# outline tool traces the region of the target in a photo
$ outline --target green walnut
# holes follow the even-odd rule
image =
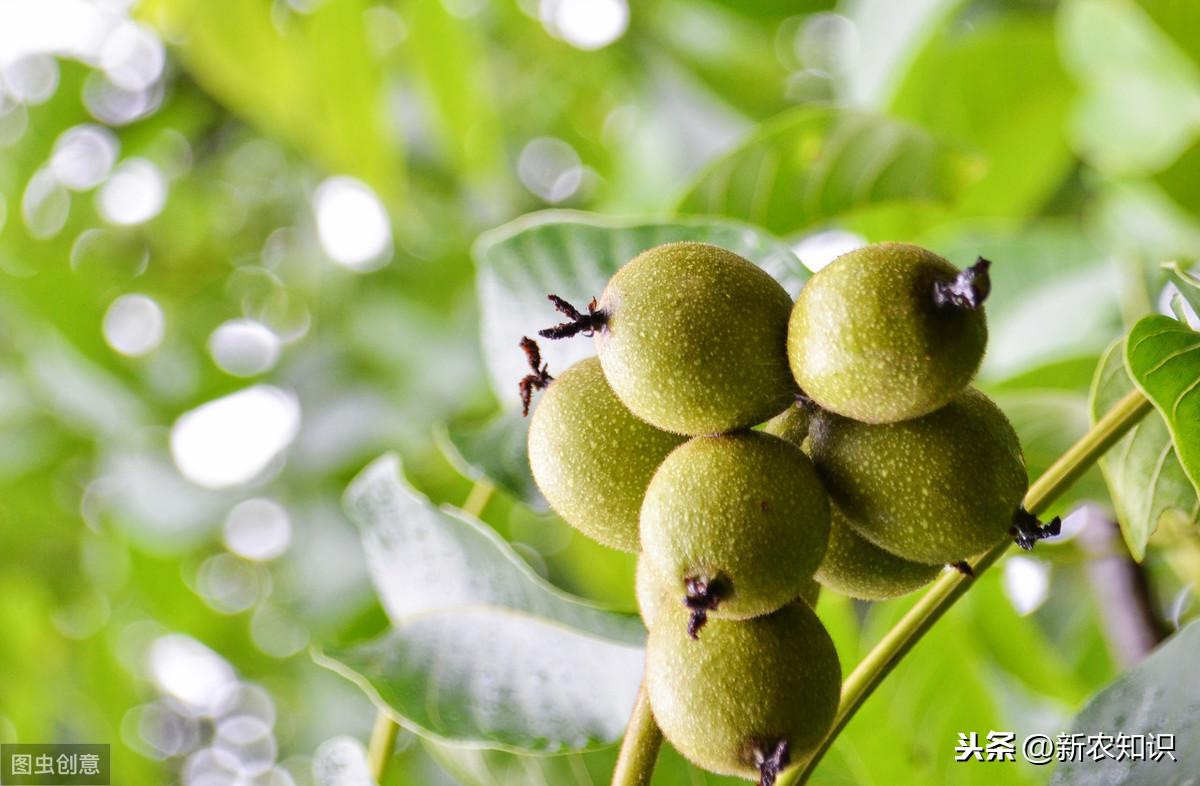
[[[680,604],[680,599],[667,582],[653,572],[646,559],[643,557],[638,559],[635,576],[635,589],[639,612],[645,626],[651,628],[662,606],[671,603]],[[811,578],[804,581],[799,593],[799,599],[815,609],[821,590],[821,584]]]
[[[790,317],[788,336],[788,356],[796,383],[822,408],[867,423],[891,423],[922,416],[943,406],[969,383],[981,363],[988,335],[983,304],[990,288],[987,260],[979,259],[974,266],[962,272],[939,256],[915,245],[883,242],[842,255],[811,278],[803,288]]]
[[[816,581],[832,590],[857,599],[873,601],[881,601],[905,595],[929,583],[941,572],[943,566],[918,563],[898,557],[874,545],[856,533],[836,507],[832,506],[829,544],[823,560],[815,575]]]
[[[583,314],[555,295],[550,298],[572,321],[540,332],[546,338],[563,338],[583,332],[594,335],[602,367],[612,389],[634,414],[661,429],[685,435],[714,434],[756,425],[786,408],[796,391],[787,362],[786,340],[791,298],[767,272],[729,250],[703,243],[681,242],[652,247],[625,264],[612,278],[600,298]]]
[[[825,412],[814,417],[810,434],[812,455],[831,498],[857,533],[878,547],[907,560],[931,564],[954,563],[982,553],[1000,542],[1020,520],[1022,498],[1027,488],[1027,474],[1019,442],[1007,418],[993,402],[975,389],[966,389],[940,410],[917,419],[891,424],[865,424]]]
[[[653,715],[668,741],[686,758],[707,771],[773,783],[777,773],[791,761],[801,762],[811,754],[830,730],[839,701],[841,672],[834,644],[814,612],[805,603],[792,603],[769,615],[742,621],[712,620],[700,640],[692,640],[683,632],[687,609],[669,603],[660,610],[658,624],[651,626],[647,644],[645,682]]]
[[[647,489],[641,512],[642,559],[674,589],[681,601],[693,610],[692,633],[697,631],[709,614],[739,620],[769,613],[796,599],[819,565],[827,545],[829,526],[829,501],[811,460],[790,442],[761,432],[746,431],[711,437],[695,437],[677,448],[663,461]]]
[[[532,415],[528,437],[529,460],[534,479],[552,508],[567,522],[603,545],[631,552],[639,550],[638,517],[645,491],[658,465],[684,438],[655,428],[633,416],[611,391],[596,357],[578,362],[549,384]]]

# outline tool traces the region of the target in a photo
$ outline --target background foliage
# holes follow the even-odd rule
[[[521,459],[521,425],[511,413],[520,358],[510,338],[554,317],[535,309],[550,280],[585,300],[637,245],[681,235],[721,238],[795,283],[839,250],[882,238],[921,242],[963,265],[981,254],[995,261],[990,347],[981,382],[1015,421],[1036,474],[1087,427],[1090,416],[1132,385],[1117,338],[1147,313],[1170,313],[1182,276],[1171,282],[1159,262],[1200,256],[1200,10],[1170,0],[850,0],[831,2],[548,0],[8,0],[0,9],[0,741],[111,741],[122,782],[361,783],[361,748],[375,711],[364,694],[308,657],[310,644],[335,652],[388,630],[396,608],[370,585],[381,555],[340,506],[343,489],[373,457],[395,451],[423,508],[462,504],[485,473],[498,487],[480,511],[473,548],[502,552],[527,607],[521,625],[612,624],[535,578],[615,610],[632,611],[632,558],[595,546],[540,509]],[[1009,560],[981,580],[856,717],[818,774],[817,783],[1047,783],[1050,767],[953,764],[958,731],[1066,732],[1082,704],[1127,665],[1094,578],[1098,561],[1128,558],[1118,539],[1097,552],[1082,535]],[[1200,570],[1195,489],[1155,419],[1060,504],[1069,533],[1096,531],[1119,513],[1126,547],[1142,559],[1154,616],[1169,631],[1189,619]],[[612,748],[542,759],[456,747],[404,731],[390,784],[604,783]],[[849,666],[912,601],[865,606],[826,596],[819,609]],[[1179,344],[1128,350],[1135,377],[1196,335],[1177,328]],[[705,783],[668,752],[658,782]],[[1164,388],[1186,424],[1194,430],[1194,395]],[[495,227],[548,206],[604,215],[558,213]],[[433,717],[422,728],[452,734],[457,720]],[[1165,480],[1146,492],[1147,463]]]

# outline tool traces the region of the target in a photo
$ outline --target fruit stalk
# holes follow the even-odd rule
[[[367,752],[368,768],[374,783],[382,784],[388,768],[400,727],[386,712],[381,709],[377,712]],[[470,516],[479,517],[496,488],[488,479],[480,479],[473,484],[464,503],[460,509]]]
[[[648,697],[643,683],[638,692],[636,702],[624,735],[616,767],[613,775],[612,786],[649,786],[663,737],[652,716]]]
[[[779,781],[779,786],[793,786],[806,782],[827,750],[858,709],[896,665],[949,608],[969,589],[974,578],[953,570],[942,575],[918,602],[880,641],[848,676],[843,685],[841,704],[833,726],[823,743],[804,765],[785,774]],[[1041,514],[1152,408],[1150,401],[1137,389],[1123,398],[1030,486],[1024,500],[1025,509],[1035,515]],[[976,577],[997,561],[1012,544],[1006,540],[971,564]]]

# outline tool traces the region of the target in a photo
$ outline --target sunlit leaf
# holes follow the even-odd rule
[[[1184,471],[1196,489],[1200,490],[1200,334],[1174,319],[1158,314],[1142,319],[1131,331],[1127,341],[1125,359],[1128,369],[1137,384],[1154,404],[1167,424],[1176,453]]]
[[[948,146],[921,129],[869,113],[826,108],[803,108],[778,116],[764,125],[735,150],[707,168],[687,190],[679,205],[684,213],[723,215],[752,222],[780,235],[791,234],[846,213],[895,203],[919,205],[951,203],[982,171],[978,157]]]
[[[1126,544],[1136,559],[1143,559],[1149,539],[1164,514],[1174,513],[1195,521],[1200,502],[1177,457],[1166,424],[1157,413],[1149,413],[1099,460]],[[1098,368],[1092,389],[1090,406],[1093,423],[1135,387],[1125,367],[1125,341],[1121,340],[1114,344],[1105,354]]]
[[[430,737],[497,749],[546,753],[584,750],[607,745],[619,738],[636,694],[642,671],[644,631],[635,617],[607,612],[561,592],[538,577],[496,533],[472,517],[449,507],[435,508],[403,479],[398,459],[388,455],[370,466],[353,484],[346,495],[347,510],[360,527],[372,580],[393,625],[373,641],[313,653],[317,661],[358,684],[376,704],[405,726]]]
[[[1096,695],[1075,718],[1070,733],[1080,735],[1086,742],[1089,736],[1122,734],[1144,738],[1134,749],[1142,753],[1136,756],[1128,752],[1125,757],[1079,755],[1073,760],[1061,760],[1050,783],[1054,786],[1087,786],[1098,783],[1129,784],[1162,784],[1186,782],[1188,775],[1200,770],[1200,748],[1191,743],[1200,737],[1200,714],[1195,711],[1200,702],[1200,681],[1194,679],[1195,655],[1200,645],[1200,624],[1194,622],[1178,632],[1139,664]],[[1164,747],[1174,748],[1171,752],[1154,752]],[[1171,735],[1169,744],[1157,735]],[[1115,739],[1110,747],[1115,754],[1117,750]]]

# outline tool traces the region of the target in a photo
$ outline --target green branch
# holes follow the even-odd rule
[[[833,742],[859,708],[897,664],[921,638],[972,585],[973,578],[958,572],[947,572],[933,584],[913,608],[887,632],[844,681],[841,702],[833,727],[820,747],[805,763],[780,779],[779,786],[805,783]],[[1041,514],[1152,408],[1152,404],[1140,391],[1135,390],[1124,397],[1030,486],[1024,500],[1025,509],[1036,515]],[[997,561],[1011,545],[1007,540],[971,564],[976,577]]]
[[[974,579],[958,572],[947,572],[937,580],[913,607],[874,647],[844,681],[840,706],[831,730],[816,752],[800,766],[794,767],[779,779],[778,786],[792,786],[806,782],[825,753],[859,708],[897,664],[920,639],[971,586]],[[1135,390],[1123,398],[1030,486],[1024,500],[1024,508],[1034,515],[1041,514],[1153,407],[1145,396]],[[627,730],[611,786],[645,786],[650,783],[661,736],[641,690]],[[976,577],[996,562],[1012,544],[1006,540],[971,564]]]
[[[367,753],[367,759],[370,774],[376,784],[382,784],[390,762],[400,726],[381,708],[377,713]],[[480,517],[496,487],[486,479],[480,479],[473,484],[464,503],[460,509],[469,516]]]
[[[662,735],[652,716],[644,683],[639,690],[636,702],[624,735],[620,752],[612,781],[612,786],[649,786],[662,740]]]

